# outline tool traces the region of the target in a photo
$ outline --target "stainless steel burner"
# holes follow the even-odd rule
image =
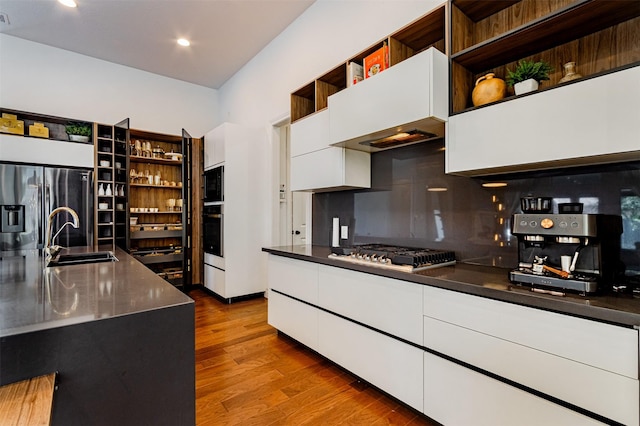
[[[455,253],[451,251],[437,250],[433,249],[390,246],[379,244],[369,244],[350,247],[336,247],[332,248],[332,254],[328,256],[333,259],[349,262],[355,264],[365,265],[406,272],[412,272],[445,266],[449,266],[455,264]]]

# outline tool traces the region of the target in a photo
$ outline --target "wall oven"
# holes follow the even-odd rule
[[[224,202],[224,166],[218,166],[204,172],[204,202]]]
[[[224,247],[223,224],[224,226],[223,214],[224,208],[222,204],[218,204],[214,205],[205,205],[203,211],[203,244],[205,253],[207,253],[224,258]]]

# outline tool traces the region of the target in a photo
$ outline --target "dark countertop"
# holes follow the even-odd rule
[[[508,278],[509,269],[468,264],[459,262],[454,266],[449,266],[411,273],[388,270],[373,266],[357,265],[329,258],[331,251],[329,247],[302,245],[263,248],[263,251],[276,255],[372,274],[445,289],[565,314],[626,326],[640,326],[640,298],[625,294],[597,295],[582,296],[568,293],[564,296],[556,296],[532,292],[529,287],[512,284]]]
[[[0,252],[0,338],[8,336],[127,315],[184,304],[194,303],[192,299],[159,277],[121,249],[116,249],[115,254],[119,261],[77,265],[46,267],[41,250],[27,250],[12,252]],[[89,248],[72,248],[71,252],[93,251]]]

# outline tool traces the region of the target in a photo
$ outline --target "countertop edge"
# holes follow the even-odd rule
[[[628,311],[602,306],[595,306],[590,303],[590,298],[577,295],[561,297],[530,292],[529,288],[512,284],[508,279],[508,269],[459,263],[455,266],[449,266],[430,270],[429,275],[408,273],[361,265],[352,264],[330,259],[327,253],[325,257],[307,253],[316,250],[330,252],[329,248],[305,246],[304,253],[301,245],[296,249],[292,246],[284,247],[263,247],[262,251],[274,255],[331,266],[414,283],[496,300],[500,301],[577,317],[629,327],[640,327],[640,300],[634,300],[638,303],[637,312]],[[487,287],[473,283],[437,276],[452,268],[463,268],[477,274],[494,277],[504,272],[504,280],[499,284],[504,285],[505,289]]]

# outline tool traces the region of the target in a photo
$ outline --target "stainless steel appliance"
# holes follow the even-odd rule
[[[203,209],[203,244],[205,252],[220,257],[224,257],[224,244],[223,229],[224,225],[223,216],[224,207],[221,203],[216,205],[205,205]]]
[[[451,251],[422,248],[415,248],[392,246],[380,244],[366,244],[349,247],[331,247],[332,252],[329,256],[330,258],[352,263],[357,264],[373,266],[406,272],[413,272],[456,264],[455,253]]]
[[[224,202],[224,166],[218,166],[204,172],[204,202]]]
[[[622,232],[622,221],[620,216],[597,214],[525,214],[514,214],[512,222],[512,232],[518,238],[518,268],[510,272],[510,280],[515,283],[530,285],[534,288],[545,289],[557,289],[577,291],[584,294],[607,290],[619,275],[624,274],[624,268],[620,261],[620,240]],[[561,262],[564,256],[566,260],[564,269]]]
[[[88,169],[72,169],[12,164],[0,164],[0,250],[4,251],[11,250],[43,248],[49,213],[58,207],[66,206],[76,211],[79,217],[79,228],[65,227],[56,238],[56,244],[64,247],[93,245],[93,171]],[[53,228],[55,233],[71,218],[67,215],[59,214],[54,217]]]

